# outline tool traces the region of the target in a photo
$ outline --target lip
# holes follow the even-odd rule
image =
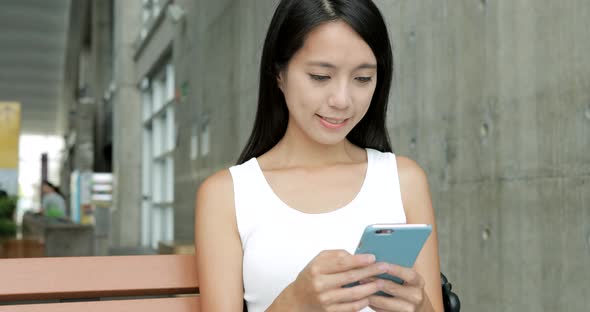
[[[343,120],[342,122],[337,124],[333,123],[330,122],[325,119],[328,117],[324,117],[320,115],[315,115],[319,118],[321,125],[329,129],[339,129],[347,125],[349,118],[343,119],[331,118],[329,118],[327,119]]]

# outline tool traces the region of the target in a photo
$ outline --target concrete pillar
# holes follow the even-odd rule
[[[141,1],[114,1],[114,65],[113,80],[115,84],[115,91],[113,95],[113,162],[114,184],[114,210],[112,218],[112,246],[117,247],[135,247],[140,245],[141,221],[141,154],[142,130],[140,96],[135,83],[135,64],[133,58],[134,49],[132,44],[139,32],[141,11]]]
[[[113,25],[112,20],[112,0],[91,1],[91,33],[92,47],[91,64],[93,77],[91,77],[91,93],[95,99],[96,108],[93,121],[94,141],[94,161],[93,168],[95,172],[105,172],[108,170],[104,152],[107,141],[106,134],[111,132],[105,130],[107,113],[109,102],[105,99],[105,95],[108,91],[112,76],[112,70],[113,66],[112,59],[112,36],[113,34],[112,29]]]

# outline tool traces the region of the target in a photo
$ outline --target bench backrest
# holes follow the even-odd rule
[[[195,257],[191,255],[151,255],[145,256],[77,257],[13,259],[0,259],[0,312],[9,311],[21,312],[42,311],[82,311],[86,312],[103,311],[167,311],[171,312],[198,311],[198,288]]]

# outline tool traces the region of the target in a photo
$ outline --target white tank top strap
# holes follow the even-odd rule
[[[260,176],[258,164],[254,157],[248,161],[240,165],[233,166],[229,168],[233,180],[234,198],[234,202],[236,217],[236,221],[243,247],[246,245],[250,232],[261,222],[269,216],[264,211],[270,208],[272,199],[270,196],[266,196],[262,182],[264,182],[264,176]]]
[[[371,149],[367,149],[368,158],[370,159],[369,163],[371,166],[367,173],[367,186],[363,195],[363,214],[371,214],[380,220],[380,223],[406,223],[406,218],[402,203],[396,157],[393,153],[386,153]]]

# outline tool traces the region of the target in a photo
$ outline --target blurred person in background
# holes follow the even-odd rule
[[[41,213],[46,216],[51,217],[65,217],[66,211],[65,200],[58,187],[57,187],[45,179],[42,183],[42,192]]]

